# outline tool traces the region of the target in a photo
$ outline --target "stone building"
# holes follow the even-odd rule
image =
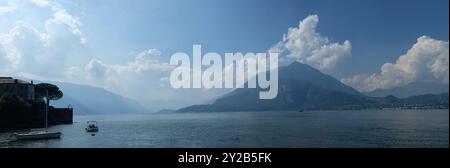
[[[34,86],[32,81],[30,82],[18,79],[15,79],[11,77],[0,77],[0,93],[3,92],[9,92],[15,94],[20,97],[24,99],[30,101],[35,99],[35,86]]]
[[[11,77],[0,77],[0,93],[11,93],[16,95],[29,102],[31,106],[31,110],[14,111],[16,110],[2,110],[0,107],[0,130],[14,130],[19,129],[40,128],[45,127],[45,120],[50,125],[67,124],[71,124],[73,121],[73,108],[55,108],[49,105],[48,116],[45,112],[46,105],[44,101],[35,101],[35,86],[32,81],[28,82],[23,80],[15,79]],[[47,121],[44,117],[47,116]]]

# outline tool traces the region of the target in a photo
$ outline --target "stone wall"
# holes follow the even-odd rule
[[[16,111],[0,111],[0,130],[13,130],[22,129],[41,128],[45,127],[45,103],[33,103],[32,107],[30,111],[20,113]],[[54,108],[50,106],[48,116],[48,121],[49,125],[72,124],[73,122],[73,108]]]
[[[72,124],[73,122],[73,109],[71,108],[56,108],[50,107],[49,110],[49,125],[69,124]]]

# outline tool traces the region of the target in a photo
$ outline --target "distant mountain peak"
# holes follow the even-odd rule
[[[302,63],[298,61],[295,61],[288,65],[289,66],[304,66],[311,67],[309,65]]]
[[[293,79],[299,81],[308,82],[325,89],[333,91],[342,92],[347,94],[356,95],[362,95],[358,91],[342,83],[338,80],[331,76],[323,73],[317,69],[309,65],[296,61],[285,67],[279,67],[279,79]]]
[[[307,64],[302,63],[297,61],[295,61],[293,62],[286,67],[286,68],[290,69],[294,69],[306,71],[313,71],[320,72],[320,71]]]
[[[247,88],[237,89],[225,95],[208,105],[196,105],[178,110],[179,112],[192,111],[234,111],[269,110],[290,110],[312,108],[339,108],[336,106],[340,103],[347,105],[361,105],[363,100],[361,100],[360,93],[354,89],[342,83],[331,76],[324,74],[318,70],[306,64],[298,62],[294,62],[289,65],[279,68],[279,88],[278,95],[275,99],[269,100],[260,100],[258,96],[257,89],[251,89]]]

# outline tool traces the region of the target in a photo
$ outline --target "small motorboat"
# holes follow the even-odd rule
[[[33,140],[50,139],[59,139],[61,136],[61,132],[45,131],[31,131],[33,132],[23,133],[14,133],[14,134],[18,141],[19,140]]]
[[[88,121],[87,123],[87,127],[84,129],[88,132],[98,132],[99,130],[98,125],[97,127],[97,122],[95,121]]]
[[[298,112],[304,112],[304,109],[299,109]]]

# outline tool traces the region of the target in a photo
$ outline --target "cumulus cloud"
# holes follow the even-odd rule
[[[132,79],[135,81],[139,78],[139,75],[147,75],[146,78],[150,77],[151,74],[155,72],[159,73],[162,72],[168,72],[174,68],[170,65],[160,61],[161,52],[156,49],[150,49],[139,53],[134,60],[123,64],[106,64],[101,61],[96,59],[92,59],[89,63],[85,65],[84,69],[87,74],[87,79],[90,80],[99,82],[103,85],[107,85],[109,89],[110,88],[121,87],[120,89],[124,89],[124,86],[119,86],[121,81],[126,77]]]
[[[53,16],[44,22],[44,28],[40,30],[35,26],[29,23],[22,21],[17,21],[10,30],[0,35],[0,70],[9,74],[20,73],[34,73],[35,75],[46,76],[62,76],[66,65],[66,58],[68,57],[71,50],[78,47],[87,41],[80,29],[82,23],[75,17],[67,13],[65,9],[55,2],[53,3],[41,0],[42,1],[31,1],[41,7],[47,7],[53,12]]]
[[[350,56],[352,47],[351,43],[347,40],[342,43],[331,42],[327,37],[322,35],[315,30],[319,21],[319,17],[316,15],[310,15],[300,22],[298,27],[289,28],[287,34],[283,35],[283,40],[278,43],[272,47],[269,51],[274,52],[285,53],[285,57],[280,58],[280,62],[285,63],[296,61],[302,62],[310,65],[314,67],[322,70],[329,69],[333,67],[340,61],[345,57]]]
[[[110,64],[98,59],[92,59],[84,67],[81,73],[85,77],[83,81],[92,85],[98,86],[114,92],[126,97],[131,97],[139,100],[145,105],[154,110],[158,110],[162,108],[178,108],[194,104],[204,103],[208,100],[210,100],[218,95],[221,95],[228,90],[215,89],[211,90],[205,89],[175,89],[170,86],[170,73],[175,67],[160,60],[161,54],[160,50],[154,49],[149,49],[136,54],[134,59],[124,63],[116,64]],[[192,97],[194,96],[200,96],[195,99],[186,99],[186,97]]]
[[[401,55],[395,63],[386,63],[382,65],[380,73],[356,75],[352,77],[341,79],[342,82],[354,87],[361,91],[372,91],[379,88],[388,89],[406,85],[413,82],[425,81],[428,82],[439,82],[448,84],[449,78],[449,42],[445,41],[437,40],[427,36],[422,36],[418,38],[416,43],[403,55]]]
[[[10,0],[5,2],[0,2],[0,16],[4,15],[8,13],[10,13],[16,10],[17,6],[17,5],[13,3],[14,2]]]
[[[43,47],[42,41],[46,38],[44,34],[42,34],[35,28],[31,25],[27,23],[23,22],[17,22],[15,26],[7,33],[3,34],[0,34],[0,46],[3,52],[2,56],[4,61],[2,67],[3,69],[12,70],[17,69],[22,62],[23,58],[23,55],[30,54],[28,53],[34,54],[38,49]],[[27,45],[31,43],[34,44]]]
[[[72,34],[79,37],[81,43],[86,43],[87,39],[83,34],[80,28],[83,24],[82,23],[78,18],[68,13],[64,7],[57,3],[51,3],[50,1],[44,0],[33,0],[32,2],[38,6],[41,7],[49,7],[53,12],[53,18],[46,20],[45,25],[46,30],[49,31],[53,29],[55,25],[61,25],[61,24],[65,25],[69,29]]]
[[[155,49],[149,49],[138,54],[134,61],[135,62],[129,62],[125,67],[126,70],[135,71],[133,72],[139,73],[145,71],[151,70],[164,71],[168,71],[172,69],[172,66],[168,65],[168,63],[164,63],[160,62],[160,57],[161,53],[159,50]]]
[[[82,70],[81,69],[79,66],[71,66],[65,69],[65,76],[66,74],[67,78],[72,79],[80,78],[78,77],[82,74],[80,74]]]
[[[87,77],[91,79],[102,79],[106,77],[107,72],[109,68],[109,66],[103,63],[99,60],[95,59],[92,59],[85,67],[86,72],[88,72],[88,76]]]
[[[31,0],[32,3],[40,7],[46,7],[51,5],[50,2],[51,1],[45,0]]]
[[[131,72],[136,74],[151,70],[160,71],[170,71],[173,67],[166,63],[160,62],[159,58],[161,53],[158,49],[149,49],[138,54],[133,61],[128,62],[124,64],[105,64],[99,60],[93,59],[85,66],[85,70],[88,72],[89,77],[96,78],[104,78],[111,74],[117,74]]]
[[[167,86],[168,83],[167,78],[174,67],[160,60],[161,52],[156,49],[149,49],[136,54],[135,58],[127,62],[116,64],[105,63],[104,61],[96,59],[90,60],[84,67],[80,73],[83,78],[79,79],[86,83],[106,89],[127,97],[131,97],[151,102],[151,101],[160,100],[165,96],[173,97],[168,95],[169,92],[173,92],[172,88]],[[156,97],[153,95],[159,95]]]

